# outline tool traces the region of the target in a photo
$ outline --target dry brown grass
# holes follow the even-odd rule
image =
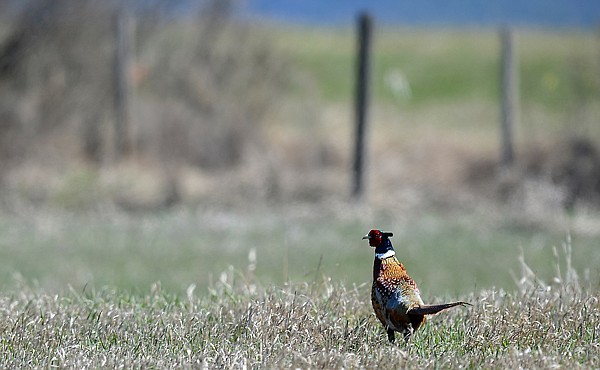
[[[579,280],[568,264],[564,276],[558,271],[554,283],[541,282],[522,260],[522,275],[516,291],[486,290],[461,297],[474,304],[471,308],[454,310],[431,318],[425,326],[409,343],[389,344],[381,327],[371,312],[367,285],[345,287],[325,279],[320,282],[268,287],[257,285],[249,275],[244,280],[232,272],[225,272],[205,297],[196,296],[193,285],[188,288],[186,297],[174,296],[161,290],[160,284],[154,284],[148,294],[131,295],[109,290],[79,292],[74,290],[62,295],[51,295],[25,287],[15,293],[3,293],[0,299],[0,366],[8,368],[31,367],[75,367],[114,368],[119,367],[266,368],[278,367],[325,368],[512,368],[593,368],[600,365],[600,314],[597,291]]]

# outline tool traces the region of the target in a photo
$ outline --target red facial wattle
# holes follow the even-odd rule
[[[369,241],[369,245],[373,247],[377,247],[381,245],[383,237],[383,233],[379,230],[372,230],[365,236]]]

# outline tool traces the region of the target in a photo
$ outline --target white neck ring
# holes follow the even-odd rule
[[[383,259],[391,257],[395,255],[395,251],[393,250],[389,250],[384,253],[376,253],[376,257],[380,259]]]

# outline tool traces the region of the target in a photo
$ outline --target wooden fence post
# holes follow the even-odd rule
[[[120,9],[116,11],[115,20],[115,43],[114,66],[114,108],[115,116],[113,138],[113,150],[112,161],[119,161],[127,151],[132,149],[132,145],[130,129],[130,110],[131,76],[130,72],[131,60],[131,23],[130,16],[126,10]]]
[[[501,155],[500,160],[501,166],[507,168],[512,167],[514,160],[514,147],[513,130],[517,123],[518,107],[519,98],[518,65],[517,55],[514,44],[514,32],[508,27],[500,30],[501,46]]]
[[[358,18],[358,51],[356,63],[355,108],[355,115],[356,125],[354,155],[352,187],[352,197],[355,199],[360,199],[364,192],[364,169],[366,148],[365,141],[367,118],[369,87],[370,61],[370,44],[372,25],[371,17],[366,13],[361,13]]]

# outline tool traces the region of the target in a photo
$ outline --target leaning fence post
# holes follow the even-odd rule
[[[518,71],[516,51],[514,45],[514,35],[512,30],[507,27],[500,30],[501,46],[501,153],[500,162],[503,167],[507,168],[512,166],[514,161],[514,151],[513,130],[517,123],[517,116],[519,95],[518,86]]]
[[[358,51],[356,63],[355,107],[355,123],[356,125],[353,170],[352,189],[352,197],[355,199],[360,199],[364,191],[364,170],[366,148],[365,147],[365,137],[367,118],[369,87],[370,57],[370,43],[372,23],[371,18],[367,13],[361,13],[358,18]]]

